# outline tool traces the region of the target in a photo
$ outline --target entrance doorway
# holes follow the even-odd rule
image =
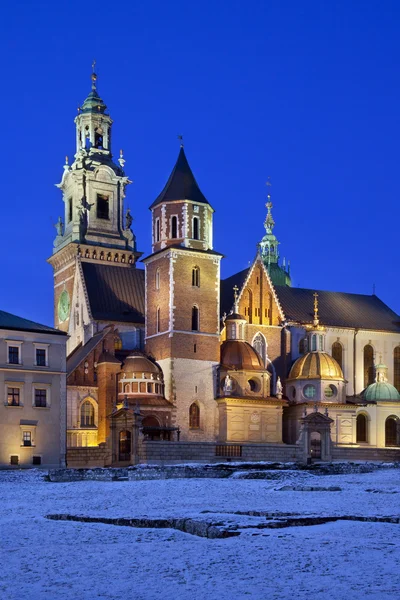
[[[132,435],[130,431],[126,430],[120,432],[119,437],[119,461],[129,461],[131,458],[131,439]]]
[[[397,435],[397,421],[395,417],[387,417],[385,424],[385,446],[398,446]]]
[[[310,450],[311,458],[314,459],[321,459],[321,434],[318,432],[312,432],[310,436]]]

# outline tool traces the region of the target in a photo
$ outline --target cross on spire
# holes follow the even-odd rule
[[[316,326],[320,325],[319,324],[319,317],[318,313],[319,309],[318,302],[318,293],[316,292],[313,294],[314,298],[314,317],[313,324]]]
[[[92,73],[91,77],[92,81],[92,89],[94,90],[96,89],[96,85],[97,75],[95,72],[96,61],[94,58],[92,65]]]
[[[237,285],[235,284],[234,288],[233,286],[234,296],[234,312],[237,313],[238,311],[238,293],[239,289]]]

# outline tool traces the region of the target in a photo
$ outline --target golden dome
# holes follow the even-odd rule
[[[307,379],[345,380],[341,368],[334,358],[325,352],[310,352],[298,358],[293,365],[288,376],[287,380],[300,379]]]
[[[263,363],[261,358],[254,348],[248,343],[244,341],[234,340],[226,340],[221,347],[221,364],[228,369],[243,370],[265,370]]]

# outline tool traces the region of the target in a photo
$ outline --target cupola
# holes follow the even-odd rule
[[[397,389],[391,384],[388,381],[387,373],[388,369],[386,365],[381,363],[375,366],[376,375],[375,382],[369,385],[364,391],[362,395],[363,399],[369,402],[389,401],[392,402],[400,402],[400,395]]]

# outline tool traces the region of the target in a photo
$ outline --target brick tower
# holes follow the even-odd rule
[[[213,209],[199,188],[181,146],[176,164],[164,189],[151,206],[153,234],[152,243],[152,254],[144,260],[146,267],[146,328],[145,337],[146,349],[158,362],[163,370],[166,396],[175,406],[175,419],[182,432],[181,440],[215,440],[217,428],[217,412],[215,398],[215,385],[216,369],[220,359],[219,302],[220,262],[222,255],[214,251],[212,245]]]
[[[54,243],[53,254],[48,261],[54,268],[54,322],[56,327],[70,333],[68,352],[72,351],[80,342],[85,343],[92,334],[83,331],[83,326],[91,319],[85,315],[83,308],[85,291],[84,286],[77,281],[82,263],[87,263],[129,266],[134,267],[137,257],[142,255],[136,251],[136,239],[131,229],[132,219],[128,210],[124,218],[123,207],[126,187],[130,182],[123,170],[125,162],[121,153],[118,164],[114,163],[111,151],[111,131],[113,122],[103,101],[98,94],[96,83],[97,77],[93,71],[92,76],[92,90],[80,108],[75,119],[76,129],[76,151],[73,163],[69,166],[67,156],[61,183],[56,186],[62,191],[64,204],[64,220],[61,216],[56,224],[57,234]]]

